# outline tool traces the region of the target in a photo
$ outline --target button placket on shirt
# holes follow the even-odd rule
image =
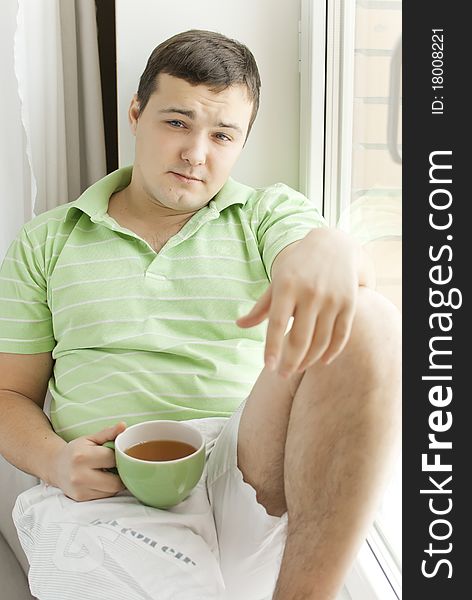
[[[150,263],[144,273],[146,279],[148,278],[162,281],[168,279],[166,274],[171,265],[171,261],[165,259],[165,255],[173,248],[184,242],[193,235],[208,221],[215,219],[219,216],[219,211],[213,207],[206,207],[206,211],[199,212],[176,234],[170,238]]]

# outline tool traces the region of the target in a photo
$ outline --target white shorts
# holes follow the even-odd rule
[[[19,495],[13,510],[13,519],[23,548],[30,564],[29,581],[32,594],[41,600],[270,600],[275,586],[286,539],[287,513],[281,517],[269,516],[264,507],[257,502],[255,491],[243,478],[237,466],[237,435],[244,402],[230,418],[211,418],[191,420],[192,424],[198,427],[207,441],[207,461],[202,479],[187,499],[167,511],[144,506],[126,491],[109,498],[85,502],[76,502],[67,497],[57,488],[42,483]]]

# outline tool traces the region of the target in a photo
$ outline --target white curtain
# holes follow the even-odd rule
[[[0,100],[3,130],[0,139],[0,260],[21,226],[35,215],[77,198],[84,189],[106,174],[106,165],[98,53],[95,2],[91,0],[2,0],[0,7],[0,73],[4,84]]]
[[[31,219],[32,211],[29,165],[26,156],[17,85],[14,69],[14,35],[16,26],[17,6],[17,0],[4,0],[0,5],[0,74],[2,82],[2,91],[0,95],[1,132],[0,139],[0,261],[12,239],[25,220]]]

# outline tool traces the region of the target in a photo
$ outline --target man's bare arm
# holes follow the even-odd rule
[[[356,257],[358,280],[359,286],[364,286],[375,290],[376,284],[376,278],[374,264],[372,259],[359,243],[351,236],[341,230],[333,228],[318,228],[309,233],[308,236],[317,236],[324,235],[331,236],[334,243],[341,243],[349,248],[353,257]],[[272,273],[275,272],[277,263],[282,261],[285,253],[288,253],[292,247],[302,242],[304,238],[302,238],[285,247],[275,258],[272,265]]]
[[[53,484],[50,469],[52,456],[67,443],[54,432],[48,419],[42,410],[48,382],[53,370],[53,360],[50,352],[37,354],[10,354],[0,353],[0,453],[14,466],[47,482]]]
[[[114,451],[102,446],[106,441],[115,439],[116,435],[126,427],[122,422],[89,436],[82,436],[68,443],[55,433],[48,419],[42,410],[48,382],[52,374],[53,364],[51,353],[32,354],[26,355],[0,353],[0,452],[11,464],[28,473],[33,474],[45,482],[59,488],[70,498],[81,501],[111,496],[122,490],[124,486],[118,476],[104,471],[115,466]]]

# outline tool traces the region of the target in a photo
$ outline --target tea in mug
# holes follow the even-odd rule
[[[125,450],[125,454],[137,459],[151,461],[169,461],[183,458],[192,454],[197,451],[197,448],[185,442],[173,440],[153,440],[149,441],[143,442],[134,445]]]

